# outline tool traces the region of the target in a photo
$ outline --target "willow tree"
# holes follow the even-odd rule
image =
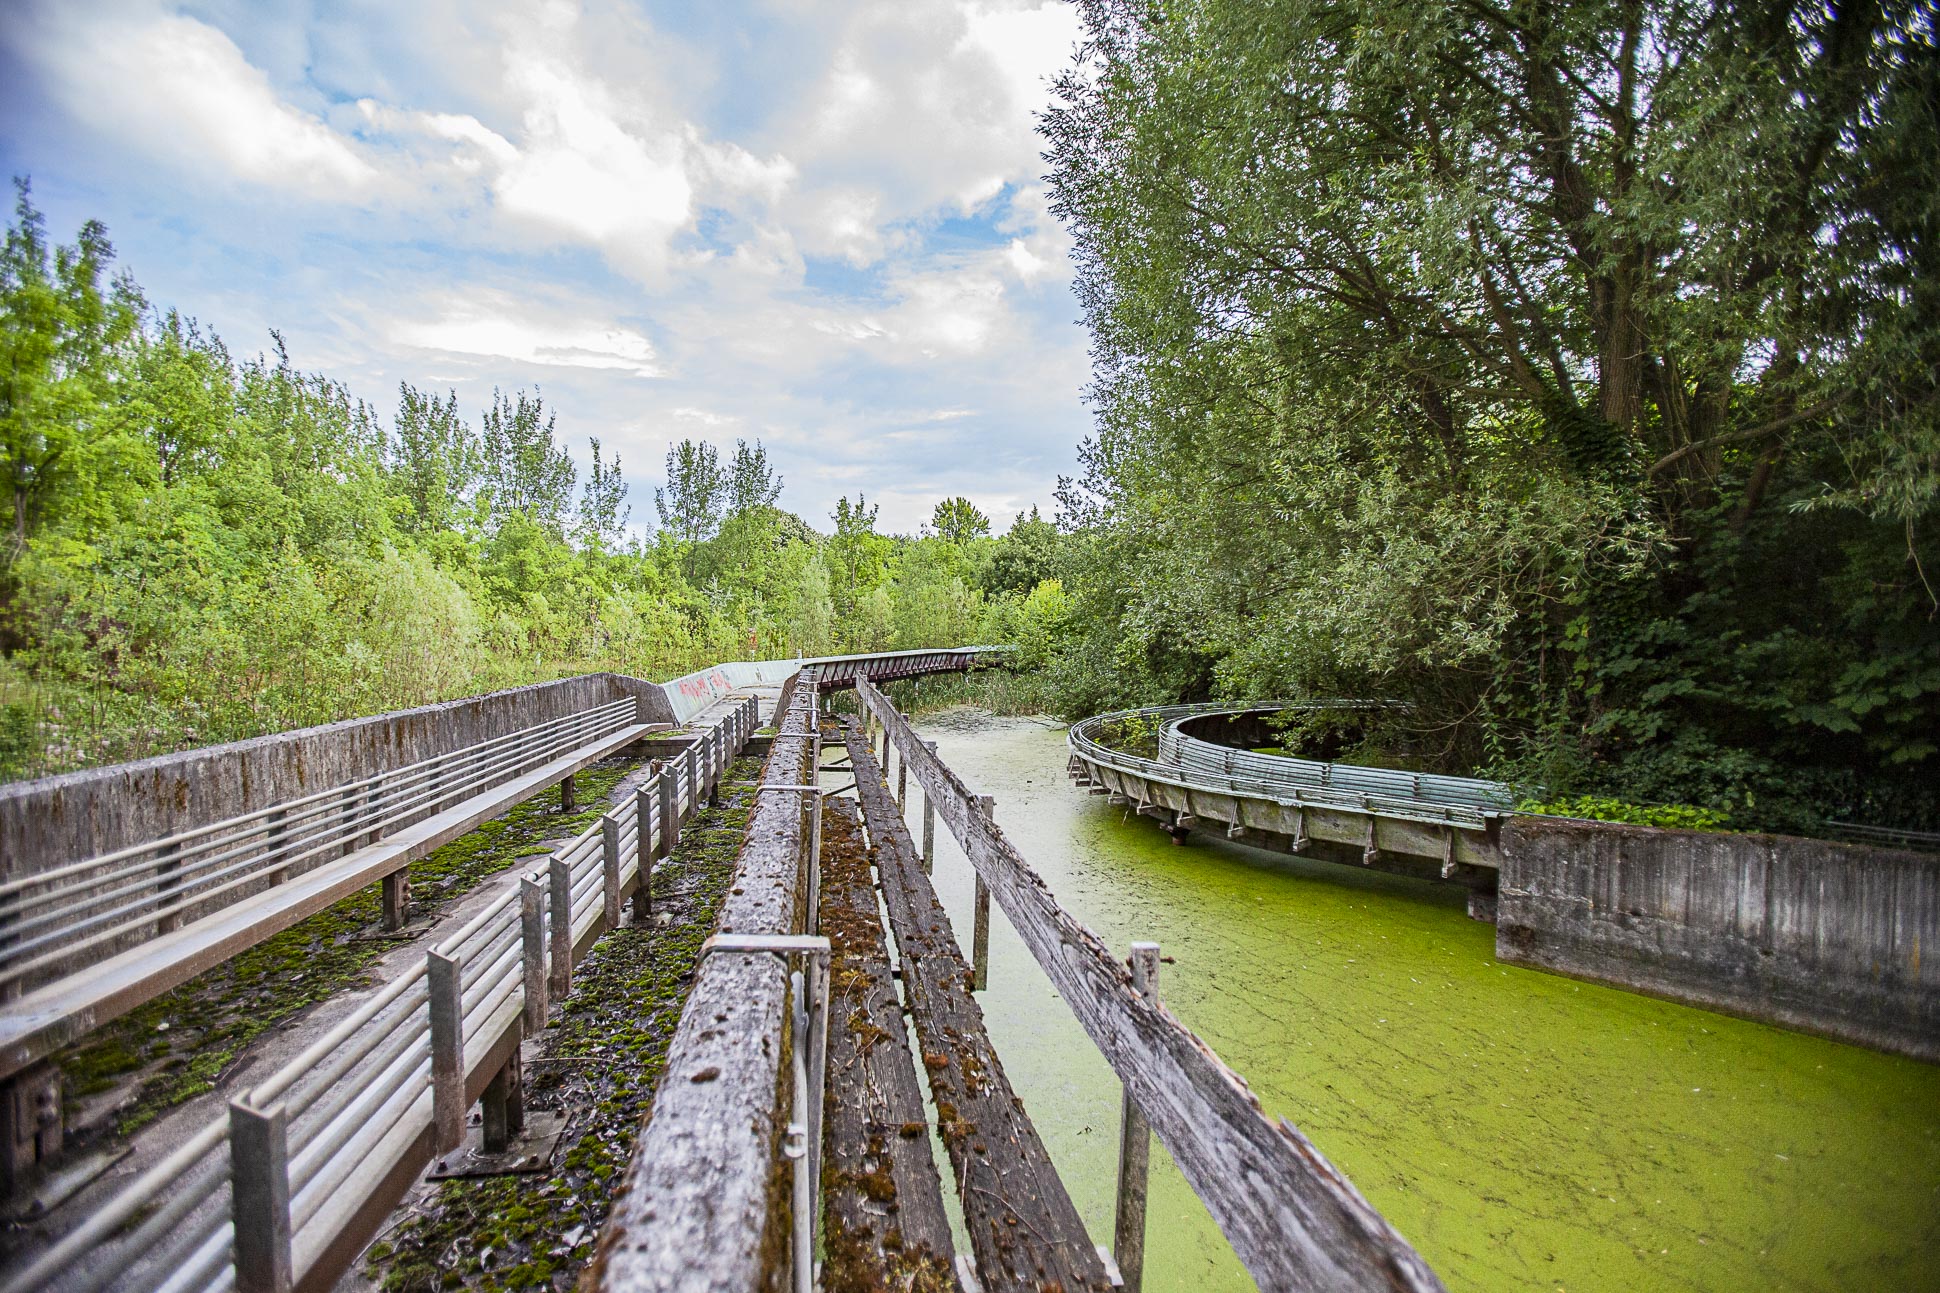
[[[1099,567],[1131,576],[1090,590],[1100,651],[1168,686],[1189,685],[1194,657],[1229,691],[1379,689],[1417,701],[1422,725],[1463,758],[1512,759],[1546,728],[1578,757],[1637,756],[1702,730],[1686,761],[1731,748],[1771,753],[1792,731],[1853,737],[1870,759],[1920,760],[1940,689],[1929,520],[1940,475],[1934,258],[1937,72],[1932,9],[1910,3],[1822,8],[1624,1],[1586,4],[1086,0],[1087,41],[1046,123],[1055,207],[1076,237],[1080,292],[1094,337],[1099,428],[1085,455],[1110,533]],[[1818,651],[1792,651],[1783,713],[1753,686],[1784,633],[1861,639],[1897,700]],[[1720,622],[1766,654],[1729,662]],[[1862,625],[1839,588],[1871,588]]]

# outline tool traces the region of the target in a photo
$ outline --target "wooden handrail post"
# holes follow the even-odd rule
[[[427,953],[433,1099],[434,1152],[441,1154],[455,1150],[462,1141],[467,1103],[464,1097],[463,1015],[461,961],[434,951]]]
[[[933,871],[935,843],[935,809],[931,794],[925,789],[923,794],[922,860],[924,872],[928,873]],[[924,746],[932,755],[936,751],[937,743],[933,741],[925,741]]]
[[[1123,1093],[1114,1242],[1114,1255],[1126,1293],[1141,1293],[1148,1196],[1150,1129],[1128,1090]],[[1157,942],[1134,942],[1131,947],[1130,965],[1134,988],[1146,998],[1156,1001],[1161,948]]]
[[[687,791],[687,816],[698,812],[700,808],[700,754],[701,738],[694,738],[688,745],[684,754],[684,768]]]
[[[973,991],[984,991],[988,985],[990,911],[990,893],[982,877],[979,873],[975,881],[975,892],[972,965],[973,975]],[[976,810],[987,821],[994,820],[994,797],[986,795],[975,796]]]
[[[662,765],[659,775],[660,792],[659,799],[660,812],[658,858],[667,858],[678,845],[680,834],[679,789],[678,791],[679,765],[672,760]]]
[[[545,1026],[549,1012],[547,962],[545,935],[545,887],[529,873],[520,880],[520,905],[525,1032],[529,1036],[537,1035]]]
[[[576,781],[575,774],[569,773],[559,782],[561,796],[560,809],[561,815],[573,814],[577,809],[576,793]]]
[[[240,1293],[288,1293],[294,1282],[289,1188],[286,1108],[280,1102],[260,1111],[244,1099],[230,1101],[230,1161],[236,1286]]]

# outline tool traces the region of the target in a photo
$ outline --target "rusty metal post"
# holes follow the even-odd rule
[[[1150,1134],[1148,1125],[1128,1090],[1123,1093],[1120,1151],[1118,1170],[1114,1244],[1114,1255],[1126,1293],[1139,1293],[1142,1283],[1148,1195]],[[1134,942],[1131,947],[1130,965],[1134,989],[1156,1003],[1161,948],[1157,942]]]
[[[524,1129],[522,1062],[520,1051],[515,1047],[502,1066],[490,1079],[481,1099],[482,1125],[482,1150],[490,1155],[504,1153],[510,1146],[512,1137]]]
[[[385,876],[380,880],[382,929],[393,932],[401,929],[407,924],[410,899],[410,887],[407,869],[401,869]]]

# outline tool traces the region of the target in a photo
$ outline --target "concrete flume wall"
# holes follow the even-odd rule
[[[1940,1063],[1940,856],[1793,837],[1712,833],[1517,816],[1503,826],[1497,940],[1499,959],[1614,985]]]
[[[660,685],[614,673],[598,673],[56,776],[0,786],[0,879],[33,873],[285,801],[630,696],[640,702],[640,722],[676,723],[669,697]]]

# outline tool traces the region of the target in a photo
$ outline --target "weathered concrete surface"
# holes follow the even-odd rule
[[[629,696],[640,700],[640,722],[673,723],[672,708],[661,686],[619,674],[600,673],[46,778],[0,786],[0,879],[33,873],[315,792]]]
[[[1517,816],[1503,827],[1496,954],[1503,960],[1623,987],[1932,1062],[1940,1062],[1940,856],[1784,836],[1723,834]]]

